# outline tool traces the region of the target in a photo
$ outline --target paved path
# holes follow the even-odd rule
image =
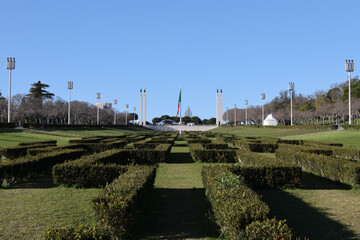
[[[219,233],[217,225],[209,220],[207,216],[211,207],[207,201],[201,179],[201,173],[202,163],[194,163],[189,153],[188,147],[179,144],[174,146],[166,163],[159,164],[155,183],[155,187],[148,200],[138,224],[135,228],[135,234],[134,239],[217,239]]]

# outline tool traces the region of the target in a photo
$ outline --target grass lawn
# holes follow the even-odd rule
[[[93,211],[91,208],[91,199],[98,193],[99,189],[81,189],[58,187],[54,186],[49,178],[40,178],[29,183],[15,186],[10,189],[0,189],[0,239],[40,239],[40,235],[45,233],[47,227],[56,226],[67,226],[79,224],[87,224],[92,226],[96,225]]]
[[[238,137],[280,137],[307,134],[312,133],[323,132],[326,130],[308,129],[295,129],[297,128],[291,129],[274,128],[258,127],[260,128],[252,127],[248,127],[238,126],[234,127],[228,126],[222,126],[211,130],[211,132],[218,133],[229,134],[233,134]]]
[[[135,228],[136,232],[134,239],[204,239],[213,240],[217,239],[219,235],[218,226],[209,220],[207,215],[211,208],[206,198],[201,178],[201,172],[202,164],[193,162],[188,149],[184,142],[176,142],[166,162],[159,164],[155,181],[155,187],[148,200],[138,224]]]
[[[60,130],[48,130],[12,129],[0,129],[0,148],[13,147],[17,146],[21,142],[45,141],[48,140],[57,140],[58,145],[63,145],[67,144],[69,139],[73,139],[78,138],[96,136],[116,136],[125,134],[130,133],[134,133],[138,132],[149,131],[147,128],[132,127],[116,129],[82,129]]]
[[[329,142],[337,142],[342,143],[347,147],[355,147],[360,148],[360,131],[356,130],[345,130],[341,131],[332,131],[321,133],[306,135],[303,136],[285,137],[285,139],[292,139],[309,140],[313,140]]]

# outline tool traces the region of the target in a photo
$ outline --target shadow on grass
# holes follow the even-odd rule
[[[211,238],[215,238],[219,237],[218,226],[207,217],[211,207],[207,201],[203,188],[199,189],[177,189],[155,188],[152,192],[147,200],[147,203],[143,211],[140,215],[137,225],[135,227],[136,232],[133,239],[168,239]]]
[[[311,190],[309,189],[318,190],[322,190],[320,189],[327,190],[348,190],[352,189],[352,186],[344,183],[333,181],[329,179],[319,176],[313,174],[308,172],[303,172],[302,175],[301,185],[300,189],[306,189]]]
[[[166,163],[173,164],[193,163],[194,163],[194,161],[191,156],[188,152],[182,152],[176,153],[176,152],[174,153],[170,153],[165,160]]]

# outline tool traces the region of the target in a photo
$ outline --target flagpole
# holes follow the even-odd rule
[[[181,115],[182,117],[181,112],[181,108],[182,102],[180,99],[180,120],[179,124],[182,125],[182,118]],[[180,95],[181,93],[181,85],[180,87]]]

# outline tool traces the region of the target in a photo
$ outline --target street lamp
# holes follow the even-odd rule
[[[114,99],[114,125],[116,125],[116,111],[117,99]]]
[[[264,107],[265,93],[261,93],[262,107],[262,123],[263,125],[264,117]]]
[[[10,123],[11,105],[11,71],[15,69],[15,58],[7,58],[7,70],[9,70],[9,90],[8,107],[8,123]]]
[[[73,81],[68,81],[67,84],[67,88],[69,91],[69,97],[68,112],[68,122],[69,126],[71,124],[70,115],[71,108],[70,104],[71,100],[71,91],[73,88]]]
[[[99,101],[101,97],[101,93],[96,93],[96,97],[98,101],[97,108],[97,125],[101,124],[100,123],[99,114]]]
[[[355,71],[354,70],[354,64],[353,60],[345,60],[345,71],[348,72],[349,90],[349,125],[353,124],[352,123],[351,108],[351,72]]]
[[[125,105],[126,109],[126,126],[127,124],[127,117],[129,104],[127,104]]]
[[[238,105],[234,104],[234,124],[237,125],[236,122],[237,121],[236,116],[236,110],[237,106]]]
[[[289,85],[289,89],[291,96],[291,125],[293,125],[293,98],[294,86],[294,82],[290,82]]]
[[[244,100],[245,110],[245,122],[246,126],[248,122],[247,119],[247,110],[248,100]]]

